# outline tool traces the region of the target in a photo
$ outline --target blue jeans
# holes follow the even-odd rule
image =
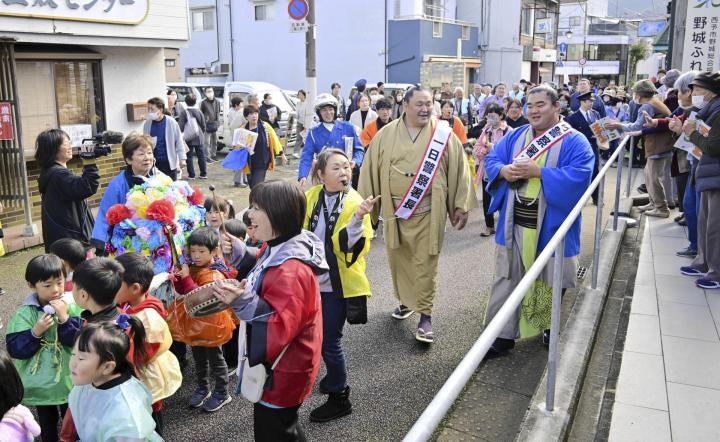
[[[698,232],[697,228],[698,218],[698,214],[700,206],[700,199],[701,193],[696,191],[694,180],[694,173],[691,172],[688,176],[688,182],[685,191],[683,203],[684,214],[688,230],[688,238],[690,242],[690,248],[694,250],[698,250]]]
[[[205,151],[202,145],[188,145],[189,149],[187,153],[187,166],[188,176],[191,178],[195,178],[195,171],[193,163],[193,154],[197,155],[200,172],[200,175],[204,177],[207,176],[206,164]]]
[[[344,324],[346,321],[346,303],[343,297],[330,293],[324,292],[320,294],[322,299],[323,331],[322,356],[327,369],[326,386],[329,392],[342,392],[347,385],[347,374],[345,358],[341,345],[342,332]]]

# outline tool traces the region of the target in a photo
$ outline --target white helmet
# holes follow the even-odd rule
[[[326,93],[322,93],[316,97],[315,102],[315,112],[319,112],[321,108],[329,105],[333,107],[337,113],[338,103],[337,99],[332,94]]]

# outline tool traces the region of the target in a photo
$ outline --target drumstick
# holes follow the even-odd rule
[[[224,218],[222,210],[220,210],[215,192],[215,186],[211,184],[209,188],[213,196],[213,207],[217,210],[220,215],[220,220],[221,222],[220,229],[223,234],[227,234],[224,224]]]

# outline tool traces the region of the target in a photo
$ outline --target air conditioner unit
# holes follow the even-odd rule
[[[232,65],[229,63],[221,63],[219,66],[219,73],[224,74],[230,74],[232,70]]]

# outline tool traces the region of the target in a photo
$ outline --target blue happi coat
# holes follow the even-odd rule
[[[354,137],[353,160],[358,168],[362,165],[364,154],[364,150],[355,130],[355,126],[346,121],[336,120],[332,131],[329,131],[322,123],[311,129],[309,131],[304,144],[299,165],[298,180],[308,176],[311,169],[314,156],[326,148],[335,148],[345,151],[345,144],[344,137]]]
[[[589,186],[595,159],[590,145],[585,136],[573,129],[570,133],[552,147],[548,153],[559,146],[560,151],[558,155],[556,167],[542,167],[541,184],[545,207],[538,239],[538,251],[544,248]],[[488,212],[493,213],[499,210],[500,216],[495,237],[497,245],[505,246],[506,213],[508,209],[509,195],[513,194],[507,181],[500,177],[500,171],[504,166],[512,163],[514,149],[519,139],[525,140],[525,136],[531,126],[527,125],[514,130],[499,141],[485,158],[485,172],[488,179],[487,190],[493,196]],[[580,255],[580,236],[581,220],[579,216],[570,229],[565,239],[564,258]]]

